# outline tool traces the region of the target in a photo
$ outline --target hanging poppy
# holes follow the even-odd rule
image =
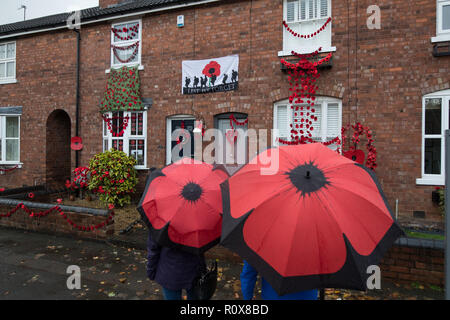
[[[364,164],[365,158],[365,153],[361,150],[350,150],[343,153],[343,155],[347,158],[352,160],[360,164]]]
[[[80,137],[75,137],[71,138],[71,149],[77,151],[81,150],[83,149],[82,138]]]
[[[218,77],[221,73],[221,65],[219,64],[215,61],[212,61],[208,64],[207,64],[203,70],[202,74],[210,78],[211,78],[214,76]]]

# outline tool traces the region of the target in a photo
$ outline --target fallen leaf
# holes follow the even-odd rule
[[[125,283],[127,280],[127,278],[122,278],[118,280],[122,283]]]

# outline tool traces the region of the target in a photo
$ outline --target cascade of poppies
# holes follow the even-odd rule
[[[139,111],[144,109],[144,107],[140,95],[140,79],[137,67],[123,67],[120,69],[111,69],[107,85],[105,94],[101,102],[101,113],[123,111]]]

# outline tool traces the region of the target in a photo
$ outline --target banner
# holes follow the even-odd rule
[[[225,57],[213,59],[182,61],[182,94],[188,95],[231,91],[238,90],[239,81],[238,77],[239,63],[239,55],[233,55]]]

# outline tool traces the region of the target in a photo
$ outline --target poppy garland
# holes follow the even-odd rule
[[[310,34],[304,35],[301,34],[294,31],[289,27],[287,22],[285,21],[283,21],[283,25],[286,29],[289,32],[294,36],[300,38],[302,38],[309,39],[314,37],[321,33],[323,31],[324,31],[327,26],[332,20],[332,19],[330,16],[323,25],[316,31]]]

